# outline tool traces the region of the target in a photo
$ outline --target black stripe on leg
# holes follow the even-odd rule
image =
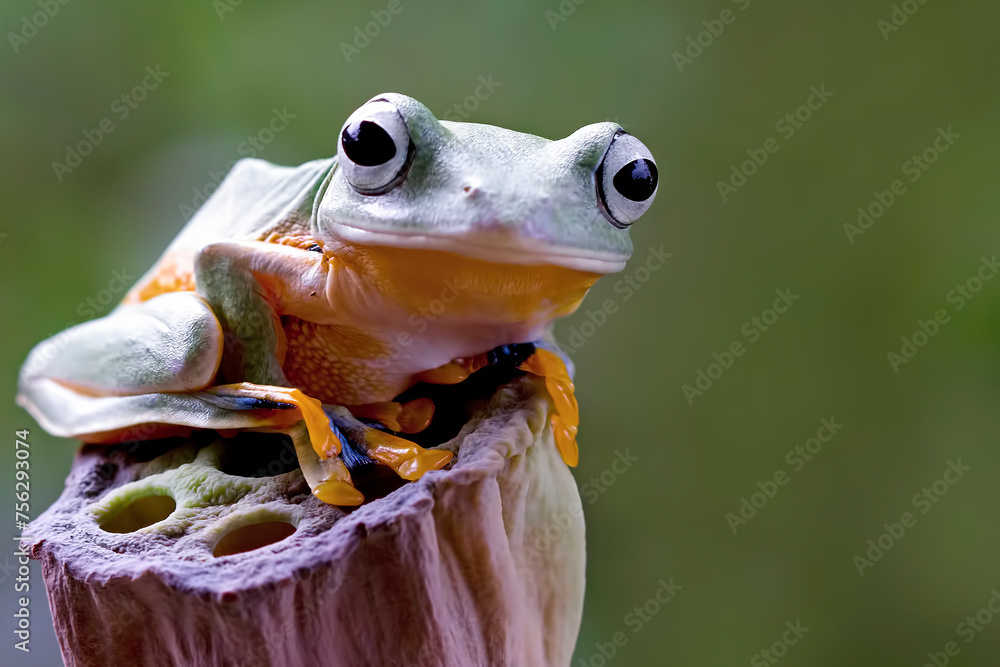
[[[532,356],[536,352],[536,347],[534,343],[529,342],[527,343],[517,343],[502,345],[495,348],[486,353],[486,359],[490,365],[502,365],[512,367],[516,367]]]
[[[292,403],[241,395],[222,395],[205,392],[195,392],[193,395],[210,404],[220,408],[234,410],[246,410],[265,409],[278,410],[291,409],[297,407]]]
[[[334,427],[339,439],[341,443],[341,452],[340,457],[349,470],[352,474],[358,469],[367,466],[373,465],[375,461],[367,456],[337,429]]]

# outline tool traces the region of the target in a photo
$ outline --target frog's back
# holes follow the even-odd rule
[[[336,162],[336,157],[308,162],[296,167],[277,166],[259,159],[245,159],[237,162],[218,188],[185,226],[157,262],[135,285],[125,297],[124,303],[144,301],[163,293],[195,290],[194,259],[202,248],[216,242],[264,240],[308,235],[314,202]]]

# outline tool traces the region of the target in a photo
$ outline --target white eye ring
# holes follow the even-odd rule
[[[395,105],[382,99],[367,103],[355,111],[345,122],[338,139],[338,161],[349,184],[360,193],[368,195],[380,195],[390,190],[403,180],[412,159],[413,147],[407,125]]]
[[[620,129],[608,148],[596,174],[598,194],[601,210],[615,227],[626,228],[645,213],[653,201],[658,188],[656,164],[650,151],[635,137]]]

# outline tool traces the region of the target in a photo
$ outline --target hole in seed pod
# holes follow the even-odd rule
[[[172,497],[165,495],[155,495],[142,497],[134,500],[112,514],[100,524],[102,530],[112,533],[130,533],[163,520],[167,518],[176,508],[176,502]]]
[[[232,438],[223,441],[219,469],[224,473],[236,476],[258,478],[271,477],[287,473],[300,467],[293,443],[289,437],[282,434],[243,432]]]
[[[216,558],[255,550],[280,541],[292,535],[296,530],[295,525],[282,521],[269,521],[243,526],[233,530],[223,536],[214,549],[213,554]]]

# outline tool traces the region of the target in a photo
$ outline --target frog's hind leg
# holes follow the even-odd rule
[[[193,292],[173,292],[138,304],[122,306],[106,316],[74,326],[39,344],[29,355],[21,372],[20,381],[23,389],[37,378],[47,377],[92,395],[125,395],[158,391],[185,391],[204,387],[212,381],[221,360],[223,337],[219,322],[205,300]]]
[[[273,430],[287,433],[292,437],[304,477],[315,495],[326,503],[341,506],[361,505],[364,500],[363,494],[354,487],[348,469],[340,455],[342,451],[348,451],[348,440],[335,424],[327,417],[320,402],[305,395],[297,389],[248,383],[214,386],[190,397],[230,413],[248,412],[267,425],[253,427],[257,430]]]
[[[323,407],[331,421],[338,430],[345,435],[357,453],[388,466],[402,478],[409,481],[419,479],[427,472],[444,468],[453,458],[452,452],[439,449],[426,449],[410,441],[361,423],[346,407],[328,405]]]
[[[72,327],[41,343],[29,355],[20,374],[18,401],[53,435],[77,437],[85,433],[108,430],[115,425],[135,425],[134,410],[142,411],[143,401],[131,401],[127,398],[148,394],[188,392],[206,387],[213,381],[222,355],[222,331],[212,311],[203,299],[190,291],[163,295],[137,305],[122,306],[108,316]]]
[[[196,395],[209,403],[233,410],[248,409],[297,408],[302,415],[293,417],[295,422],[303,422],[308,432],[312,451],[306,455],[297,441],[296,447],[307,478],[316,495],[332,504],[348,504],[327,500],[324,496],[348,497],[353,490],[332,482],[349,482],[350,477],[342,459],[353,467],[375,461],[387,465],[405,480],[412,481],[420,478],[428,471],[441,469],[453,459],[451,451],[424,448],[412,442],[363,424],[345,407],[321,404],[295,389],[246,383],[213,387]],[[323,483],[317,484],[310,477],[310,466],[314,457],[323,464],[334,459],[339,467],[314,476]],[[426,403],[414,401],[411,408],[420,414],[427,409]],[[332,431],[333,437],[323,440]]]
[[[269,410],[236,410],[207,401],[197,393],[212,386],[223,351],[223,333],[215,314],[202,297],[192,292],[168,293],[138,304],[122,306],[106,317],[77,325],[38,345],[28,356],[20,375],[18,401],[53,435],[104,443],[150,439],[177,431],[178,427],[218,429],[262,428],[288,425],[290,413],[282,405]]]
[[[298,437],[296,447],[309,485],[321,500],[341,505],[358,505],[364,498],[351,484],[349,472],[337,455],[341,447],[321,406],[296,390],[247,384],[212,386],[223,350],[223,332],[211,308],[196,293],[182,292],[162,295],[139,304],[123,306],[104,318],[78,325],[37,346],[30,354],[20,376],[18,401],[53,435],[106,444],[161,438],[195,429],[280,431],[288,433],[302,423],[305,435]]]

